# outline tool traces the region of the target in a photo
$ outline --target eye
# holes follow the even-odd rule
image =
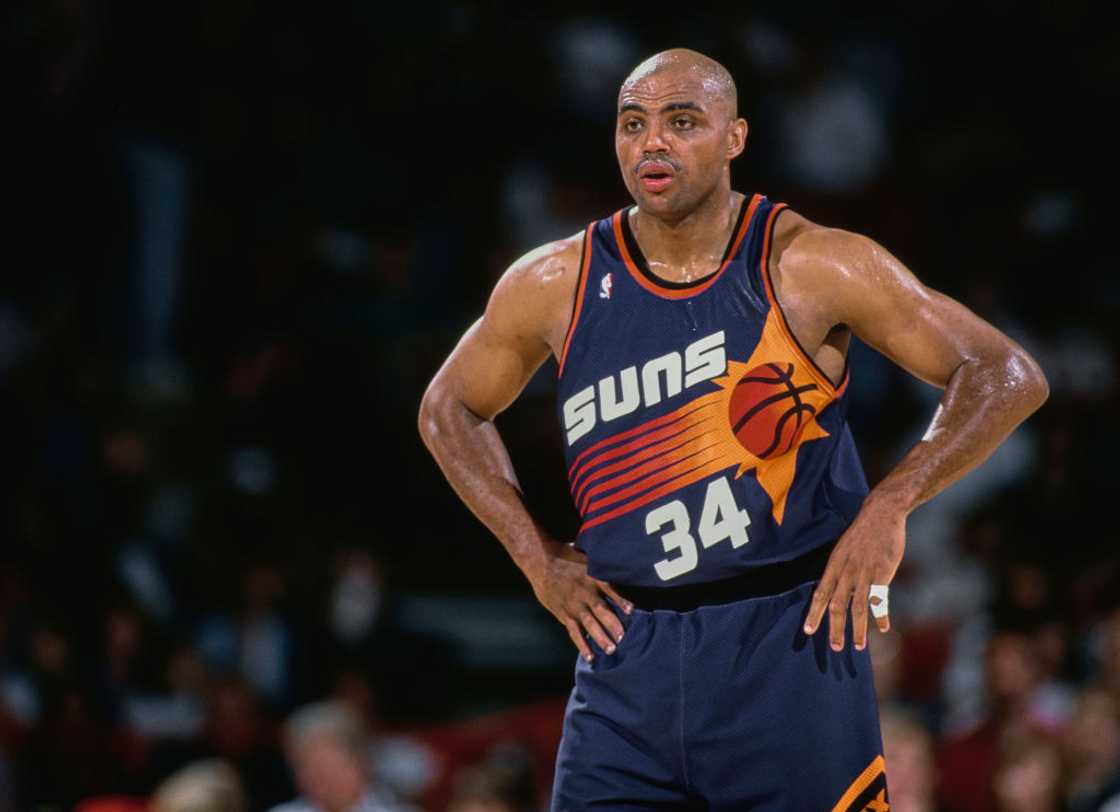
[[[623,124],[623,128],[628,132],[636,132],[641,128],[641,123],[638,119],[633,118],[626,120]]]
[[[694,123],[690,117],[685,116],[681,116],[674,119],[672,123],[677,129],[691,129]]]

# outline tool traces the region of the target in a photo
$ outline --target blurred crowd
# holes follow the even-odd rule
[[[1120,559],[1110,505],[1116,492],[1119,275],[1103,223],[1110,210],[1105,129],[1088,117],[1120,92],[1119,35],[1090,3],[899,2],[878,13],[835,4],[717,4],[673,21],[581,3],[554,13],[496,3],[340,3],[306,7],[246,0],[123,5],[100,0],[18,0],[4,8],[11,201],[0,302],[0,416],[6,429],[0,579],[0,809],[161,809],[409,809],[510,812],[544,807],[574,651],[557,627],[558,667],[518,671],[516,644],[501,663],[462,657],[399,611],[407,595],[490,598],[529,594],[521,574],[450,490],[415,433],[416,411],[426,381],[485,304],[491,285],[516,256],[628,204],[611,146],[616,88],[632,66],[657,49],[685,44],[723,61],[735,76],[750,131],[732,186],[782,201],[814,221],[871,235],[931,286],[961,301],[1025,346],[1047,371],[1052,397],[987,463],[910,516],[907,554],[892,593],[893,631],[873,641],[893,810],[957,812],[1120,811]],[[870,482],[875,483],[925,431],[941,393],[853,341],[851,422]],[[499,422],[532,511],[560,539],[577,529],[565,486],[550,360]],[[325,773],[344,799],[317,797]]]

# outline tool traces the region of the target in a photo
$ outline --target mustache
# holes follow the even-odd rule
[[[640,174],[644,166],[651,163],[660,163],[667,164],[672,167],[674,171],[679,172],[683,168],[679,163],[668,157],[650,157],[641,159],[633,170],[636,175]]]

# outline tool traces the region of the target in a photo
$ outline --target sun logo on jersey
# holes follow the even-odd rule
[[[830,436],[816,421],[816,415],[834,399],[810,372],[806,364],[789,360],[791,354],[779,331],[775,311],[771,310],[759,342],[747,362],[729,360],[727,374],[712,381],[721,388],[714,394],[726,419],[711,427],[710,435],[720,436],[721,460],[725,465],[737,463],[735,479],[753,469],[759,484],[771,498],[773,519],[778,523],[782,522],[789,492],[796,474],[796,451],[803,443]]]
[[[785,335],[776,310],[771,309],[757,344],[746,361],[729,360],[709,382],[717,388],[693,398],[671,412],[593,444],[578,455],[568,471],[572,494],[587,529],[625,514],[731,467],[736,479],[751,471],[771,500],[773,521],[782,524],[788,495],[796,476],[797,450],[805,443],[830,436],[817,422],[817,416],[842,393],[793,349],[792,339]]]
[[[729,361],[727,375],[713,380],[720,388],[727,421],[719,428],[726,429],[724,460],[738,462],[735,479],[754,469],[759,484],[771,498],[773,519],[780,524],[784,515],[786,500],[796,472],[796,449],[806,442],[827,437],[827,433],[814,418],[830,399],[800,365],[787,361],[763,361],[753,358],[745,363]]]
[[[600,287],[599,298],[610,299],[611,295],[612,281],[612,274],[609,272],[602,277]]]

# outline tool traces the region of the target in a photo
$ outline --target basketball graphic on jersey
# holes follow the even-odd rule
[[[777,363],[771,362],[751,367],[735,384],[729,403],[729,417],[734,436],[745,449],[761,460],[768,460],[781,456],[795,448],[802,430],[816,414],[817,408],[806,399],[805,395],[819,388],[813,383],[798,385],[794,383],[794,364],[790,362]]]

